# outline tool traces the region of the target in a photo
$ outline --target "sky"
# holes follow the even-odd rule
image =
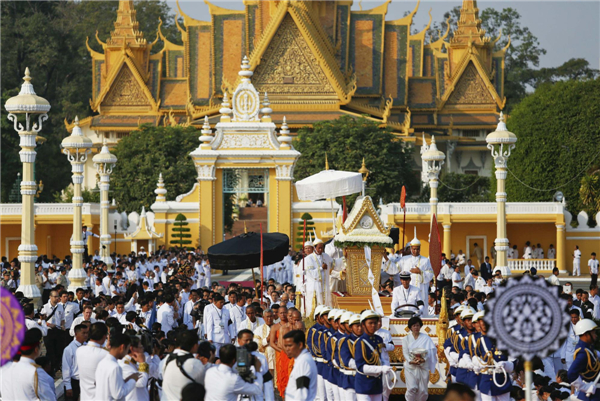
[[[478,1],[479,10],[490,7],[500,10],[506,7],[514,7],[521,15],[521,25],[527,27],[539,39],[540,47],[546,49],[547,53],[540,58],[540,67],[555,67],[572,58],[585,58],[592,68],[600,69],[600,1],[515,1]],[[421,1],[419,10],[413,21],[415,27],[421,29],[429,22],[428,9],[432,9],[433,21],[442,21],[444,13],[461,4],[461,0],[445,1],[426,1]],[[206,21],[210,20],[208,7],[203,0],[180,0],[180,5],[184,13],[193,18]],[[405,11],[412,11],[417,0],[392,0],[385,19],[390,20],[401,18]],[[211,3],[227,9],[243,10],[243,0],[212,0]],[[363,10],[373,8],[385,2],[381,0],[362,0]],[[173,11],[177,9],[175,0],[166,0]],[[352,9],[359,10],[359,2],[355,0]]]

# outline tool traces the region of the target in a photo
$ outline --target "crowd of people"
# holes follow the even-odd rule
[[[69,292],[71,259],[39,258],[36,279],[42,295],[37,305],[16,291],[26,317],[27,333],[15,361],[2,367],[1,399],[56,399],[55,380],[61,379],[66,400],[246,400],[388,400],[396,377],[389,355],[395,348],[387,318],[368,308],[359,314],[331,307],[330,297],[346,268],[345,256],[326,252],[324,242],[318,239],[306,242],[301,253],[290,252],[282,262],[266,267],[264,283],[257,280],[255,288],[244,288],[234,282],[225,287],[211,280],[209,260],[199,248],[193,251],[162,248],[148,255],[145,250],[127,255],[113,255],[113,266],[106,265],[98,255],[86,256],[84,265],[87,275],[83,286]],[[380,296],[391,296],[394,316],[409,318],[407,335],[401,338],[407,401],[424,401],[428,396],[429,375],[435,371],[441,352],[423,328],[423,317],[440,315],[441,297],[446,294],[450,327],[443,349],[450,368],[450,382],[464,387],[449,387],[465,396],[484,400],[494,398],[523,400],[523,361],[510,360],[487,335],[488,328],[483,319],[485,304],[505,278],[485,258],[478,270],[468,261],[463,267],[455,258],[444,258],[436,280],[429,259],[420,255],[420,241],[415,237],[404,253],[383,257]],[[581,375],[583,389],[590,382],[588,369],[600,369],[600,362],[591,367],[578,360],[584,357],[600,361],[592,348],[595,335],[593,319],[600,319],[600,300],[597,284],[590,284],[589,291],[573,290],[571,282],[559,287],[572,315],[569,337],[553,355],[537,362],[536,388],[539,401],[558,401],[578,392],[566,385]],[[10,280],[18,280],[19,262],[3,260],[2,267]],[[18,282],[1,284],[15,293]],[[306,317],[313,318],[315,324],[305,328]],[[525,274],[538,275],[534,268]]]

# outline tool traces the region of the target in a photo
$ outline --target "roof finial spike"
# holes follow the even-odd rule
[[[327,153],[325,153],[325,170],[329,170],[329,167],[328,162]]]
[[[79,125],[79,120],[77,115],[74,120],[74,125],[77,126]]]
[[[25,72],[25,76],[22,78],[26,81],[30,81],[32,79],[30,75],[30,71],[28,67],[26,67]]]

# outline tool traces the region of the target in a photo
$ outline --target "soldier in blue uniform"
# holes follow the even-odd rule
[[[476,312],[473,308],[468,307],[463,310],[460,317],[463,322],[463,328],[461,329],[462,339],[458,344],[459,354],[456,377],[457,382],[465,384],[473,390],[476,390],[477,378],[473,373],[470,354],[470,350],[476,342],[476,337],[475,339],[471,336],[476,334],[472,321],[472,318]]]
[[[383,389],[382,375],[392,370],[392,366],[386,366],[381,364],[380,355],[380,350],[384,346],[383,341],[376,333],[380,317],[376,312],[368,310],[361,313],[361,322],[363,333],[356,342],[355,347],[355,359],[357,374],[355,377],[355,388],[357,401],[381,401]]]
[[[352,314],[346,323],[349,334],[338,342],[339,363],[341,376],[339,384],[340,390],[340,396],[344,392],[345,397],[341,397],[346,400],[356,400],[355,383],[356,370],[355,353],[355,343],[362,334],[362,328],[360,320],[360,315],[356,314]],[[343,315],[342,320],[346,319]]]
[[[575,334],[579,336],[579,340],[574,353],[574,359],[568,371],[568,381],[579,391],[578,395],[578,399],[585,401],[600,401],[600,392],[594,382],[600,373],[600,353],[594,349],[594,344],[597,338],[596,330],[597,326],[593,320],[587,319],[581,319],[575,326]]]
[[[487,336],[488,327],[483,319],[484,315],[483,311],[474,314],[473,320],[480,331],[480,336],[478,340],[474,355],[472,359],[475,371],[479,371],[478,389],[481,395],[481,401],[509,401],[512,384],[510,375],[514,368],[514,363],[508,360],[507,354],[497,350],[495,342]]]
[[[339,370],[339,358],[338,347],[337,345],[338,341],[344,337],[344,335],[341,331],[340,327],[340,323],[341,317],[345,312],[344,310],[338,310],[331,320],[332,324],[333,334],[330,340],[331,362],[333,366],[332,371],[332,383],[335,387],[334,392],[338,395],[337,399],[341,399],[339,388],[340,388],[339,384],[342,375]]]
[[[323,360],[319,343],[322,335],[322,331],[324,327],[321,323],[322,321],[321,315],[329,313],[330,308],[322,305],[318,305],[315,310],[314,316],[316,323],[309,329],[307,337],[307,346],[316,364],[318,373],[317,382],[317,398],[324,401],[326,398],[325,384],[322,377],[323,365]]]
[[[450,366],[450,373],[452,382],[456,382],[457,364],[460,350],[459,349],[459,343],[462,339],[461,331],[462,329],[462,322],[460,319],[460,315],[465,307],[461,305],[454,310],[456,324],[449,328],[448,334],[444,344],[444,348],[445,354]]]
[[[339,394],[337,394],[337,382],[333,372],[334,368],[332,361],[331,339],[335,332],[332,326],[333,317],[337,314],[338,309],[332,309],[323,320],[325,328],[322,332],[321,343],[321,351],[323,358],[323,378],[325,383],[326,395],[328,400],[339,400]]]

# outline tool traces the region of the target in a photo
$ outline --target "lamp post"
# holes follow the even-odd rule
[[[433,216],[437,214],[438,199],[437,194],[439,174],[446,157],[444,153],[438,150],[436,145],[434,136],[432,136],[431,142],[426,151],[423,152],[421,156],[423,162],[426,166],[426,172],[428,177],[430,190],[430,221],[433,221]],[[426,145],[425,140],[423,137],[424,145]]]
[[[507,176],[507,161],[518,139],[515,134],[507,130],[507,129],[502,111],[499,117],[499,121],[496,131],[489,133],[486,138],[487,146],[490,151],[495,164],[497,184],[496,200],[497,204],[497,237],[495,241],[495,246],[497,257],[495,270],[500,270],[503,276],[511,275],[508,266],[507,254],[509,241],[507,237],[506,222],[506,203],[507,195],[505,191],[505,183]]]
[[[109,232],[109,214],[110,202],[108,198],[110,175],[117,161],[117,157],[109,151],[107,144],[106,138],[104,138],[101,152],[94,156],[92,160],[100,177],[100,183],[99,185],[101,197],[100,203],[101,207],[100,236],[100,256],[102,261],[108,266],[108,270],[112,271],[113,262],[110,255],[111,236]]]
[[[67,290],[75,292],[79,288],[84,287],[84,282],[86,278],[86,273],[83,268],[83,263],[84,243],[82,239],[82,208],[83,202],[82,189],[84,166],[93,145],[91,140],[83,135],[79,123],[78,117],[75,117],[74,126],[71,135],[63,139],[61,143],[62,152],[66,155],[72,167],[72,180],[74,187],[74,193],[72,201],[74,209],[73,220],[73,233],[71,241],[71,252],[73,256],[73,262],[72,269],[69,275],[70,284]]]
[[[23,165],[23,180],[20,185],[22,198],[21,243],[18,248],[19,254],[18,259],[21,264],[21,278],[20,285],[17,290],[22,292],[25,297],[33,299],[35,304],[41,295],[35,281],[35,263],[37,259],[37,247],[35,243],[34,212],[34,197],[37,192],[37,185],[34,180],[33,172],[36,155],[35,149],[36,145],[36,135],[41,131],[43,122],[48,118],[47,113],[51,107],[47,100],[36,95],[32,84],[29,69],[26,67],[23,85],[18,95],[8,99],[4,108],[9,112],[8,119],[13,122],[15,131],[20,135],[20,159]],[[25,114],[25,128],[18,120],[18,114]],[[38,117],[38,122],[32,124],[31,119],[32,115]]]

